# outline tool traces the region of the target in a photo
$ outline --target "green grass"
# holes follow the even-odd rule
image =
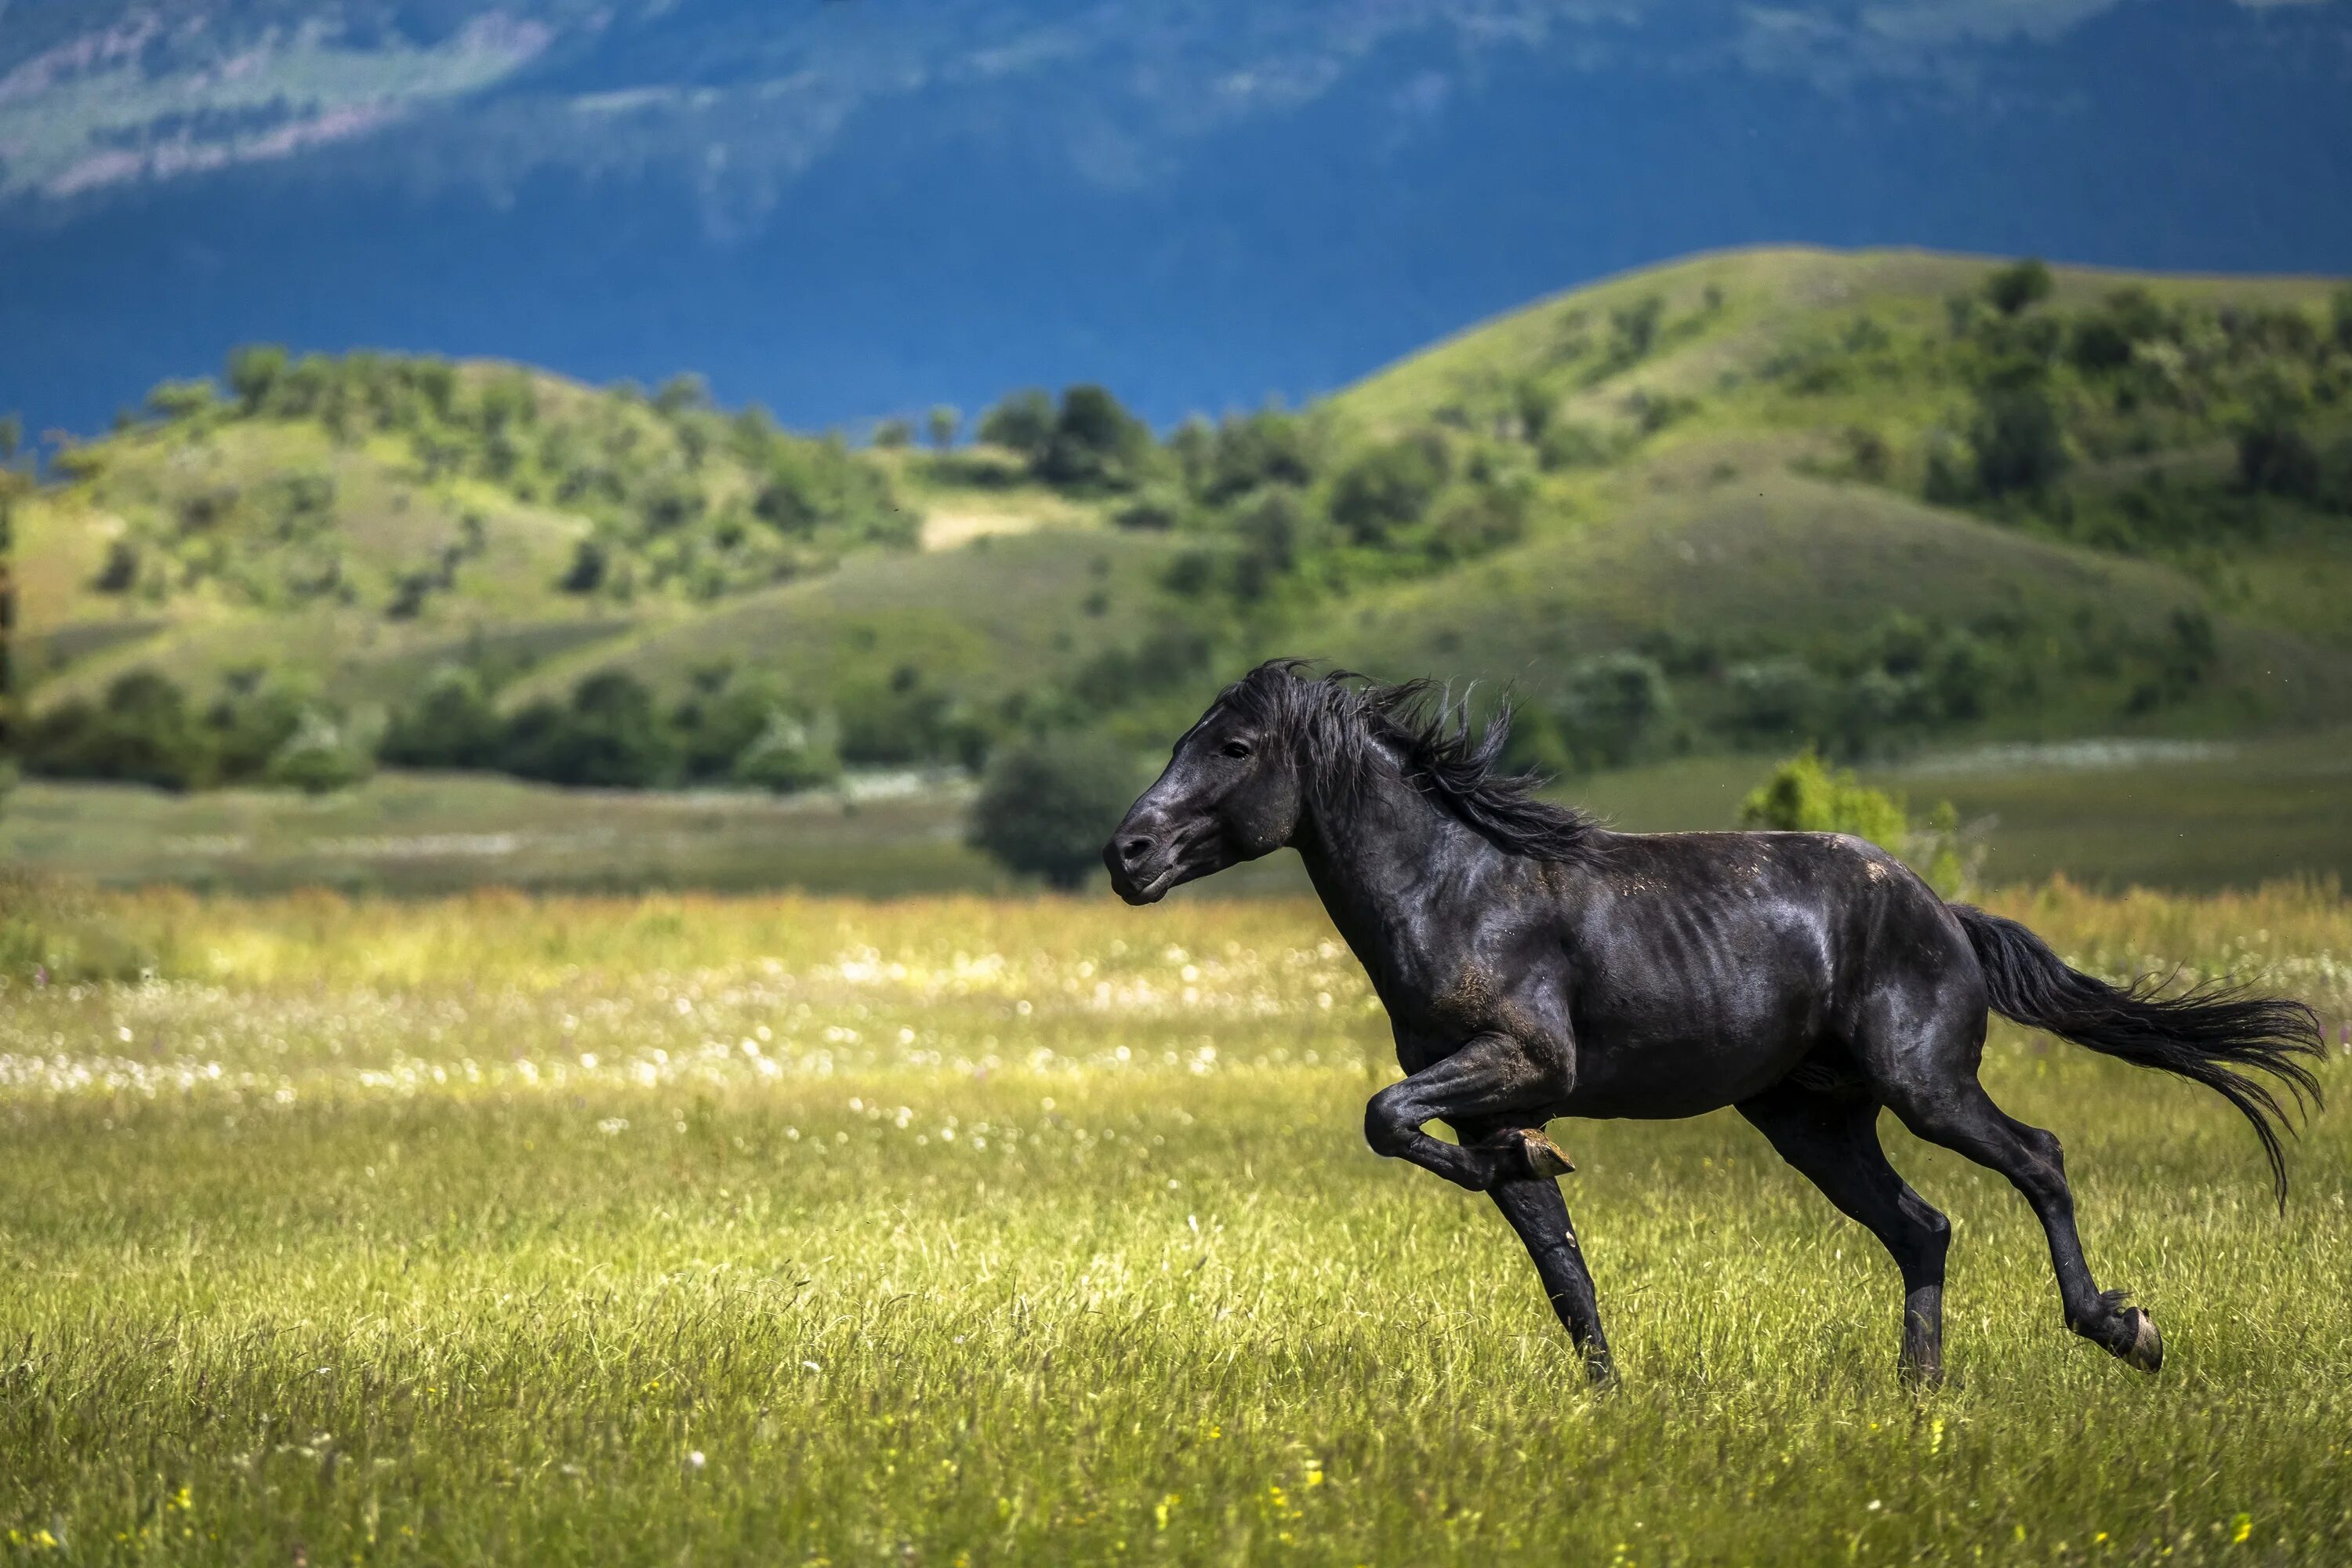
[[[121,886],[166,882],[225,890],[264,891],[314,885],[416,895],[496,885],[550,890],[678,888],[884,894],[1004,889],[1005,874],[961,842],[967,787],[940,781],[848,806],[832,794],[779,802],[754,794],[572,791],[487,775],[388,773],[346,793],[320,799],[255,788],[175,796],[142,787],[26,781],[0,813],[0,862]],[[1917,810],[1951,799],[1984,850],[1982,878],[1997,887],[2064,876],[2091,887],[2212,890],[2299,877],[2352,881],[2352,735],[2339,731],[2227,742],[2132,742],[1938,752],[1862,771],[1868,783],[1904,794]],[[1704,756],[1563,781],[1557,793],[1630,831],[1729,827],[1770,758]],[[1281,854],[1220,878],[1208,892],[1306,892],[1295,857]]]
[[[2352,1553],[2352,1392],[2345,1382],[2352,1140],[2323,1119],[2296,1151],[2294,1207],[2272,1213],[2251,1138],[2210,1095],[2001,1030],[1985,1075],[2005,1106],[2065,1137],[2093,1264],[2160,1317],[2171,1361],[2149,1381],[2064,1333],[2033,1223],[1998,1179],[1894,1133],[1895,1160],[1956,1221],[1946,1392],[1913,1400],[1894,1381],[1897,1284],[1885,1259],[1734,1120],[1562,1126],[1582,1170],[1567,1184],[1627,1381],[1611,1398],[1587,1393],[1518,1248],[1484,1203],[1362,1147],[1360,1101],[1391,1074],[1383,1023],[1318,913],[1296,902],[1186,903],[1140,914],[1097,902],[724,902],[202,903],[154,894],[83,910],[80,929],[161,967],[147,983],[73,982],[75,931],[30,939],[62,960],[61,983],[34,990],[16,962],[0,1023],[0,1524],[13,1561],[548,1562],[2338,1563]],[[2053,895],[2009,907],[2092,963],[2264,961],[2339,1018],[2352,1014],[2352,925],[2343,904],[2298,894],[2202,903]]]
[[[965,786],[932,784],[908,794],[848,801],[831,794],[778,799],[752,793],[566,791],[488,774],[389,773],[340,795],[312,799],[281,791],[239,788],[178,796],[138,786],[27,782],[13,794],[0,820],[0,858],[11,865],[123,887],[165,882],[208,889],[261,891],[312,886],[413,895],[488,886],[576,890],[802,889],[877,894],[1002,888],[1008,879],[961,839]]]

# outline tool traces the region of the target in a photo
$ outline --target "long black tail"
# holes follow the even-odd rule
[[[2072,969],[2025,926],[1971,907],[1952,904],[1986,976],[1992,1008],[2012,1020],[2058,1035],[2098,1052],[2191,1079],[2228,1099],[2252,1124],[2270,1163],[2275,1194],[2284,1205],[2287,1179],[2280,1134],[2287,1126],[2285,1109],[2273,1087],[2241,1069],[2259,1069],[2286,1085],[2298,1108],[2321,1102],[2320,1084],[2305,1058],[2324,1058],[2324,1038],[2316,1013],[2301,1002],[2253,995],[2228,982],[2210,982],[2172,996],[2158,995],[2162,980],[2146,976],[2121,989]]]

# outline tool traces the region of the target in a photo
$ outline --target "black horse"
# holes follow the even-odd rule
[[[1914,1383],[1938,1379],[1948,1222],[1890,1167],[1875,1135],[1882,1105],[1915,1132],[2002,1173],[2025,1195],[2046,1231],[2067,1327],[2146,1372],[2161,1365],[2162,1342],[2150,1316],[2095,1285],[2079,1241],[2057,1138],[2005,1115],[1977,1081],[1989,1008],[2104,1053],[2197,1080],[2229,1099],[2255,1126],[2284,1203],[2279,1097],[2241,1068],[2260,1068],[2315,1102],[2319,1023],[2306,1005],[2210,986],[2167,997],[2148,980],[2120,989],[2073,970],[2021,925],[1938,897],[1896,858],[1855,837],[1814,833],[1621,834],[1533,796],[1528,778],[1497,776],[1508,710],[1475,735],[1426,681],[1385,687],[1279,659],[1234,683],[1177,742],[1166,771],[1129,810],[1104,854],[1116,888],[1130,904],[1286,845],[1298,849],[1325,906],[1388,1009],[1404,1079],[1370,1099],[1365,1130],[1372,1147],[1491,1196],[1530,1251],[1549,1297],[1597,1383],[1613,1376],[1591,1283],[1555,1177],[1573,1168],[1541,1129],[1554,1117],[1679,1119],[1731,1105],[1893,1255],[1906,1290],[1900,1369]],[[1460,1139],[1450,1144],[1422,1131],[1442,1118]]]

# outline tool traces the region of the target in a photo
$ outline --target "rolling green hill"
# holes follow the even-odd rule
[[[210,384],[159,387],[147,416],[55,458],[56,481],[16,507],[21,651],[34,769],[141,777],[122,747],[77,742],[138,671],[173,684],[184,731],[232,757],[240,724],[278,744],[313,710],[363,748],[451,669],[465,670],[482,733],[537,708],[542,731],[597,674],[624,669],[646,696],[602,694],[600,745],[653,748],[596,783],[719,776],[771,709],[824,730],[852,763],[968,763],[1035,724],[1108,723],[1139,742],[1161,737],[1245,659],[1308,652],[1376,672],[1511,682],[1526,695],[1525,759],[1574,770],[1813,741],[1855,755],[1895,755],[1926,743],[2299,730],[2352,718],[2352,295],[2326,280],[2153,278],[1913,253],[1764,250],[1705,257],[1568,293],[1458,335],[1305,411],[1234,415],[1154,437],[1097,391],[1012,397],[952,450],[790,436],[757,413],[716,410],[694,384],[596,391],[513,367],[362,355],[293,362],[252,350]],[[433,760],[499,765],[488,738],[472,753]]]

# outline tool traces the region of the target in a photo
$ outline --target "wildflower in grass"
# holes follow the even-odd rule
[[[2250,1538],[2252,1522],[2250,1513],[2242,1512],[2237,1514],[2232,1521],[2231,1539],[2232,1544],[2242,1544]]]
[[[698,1470],[704,1468],[707,1461],[705,1453],[698,1449],[689,1451],[686,1458],[686,1463],[688,1468]]]

